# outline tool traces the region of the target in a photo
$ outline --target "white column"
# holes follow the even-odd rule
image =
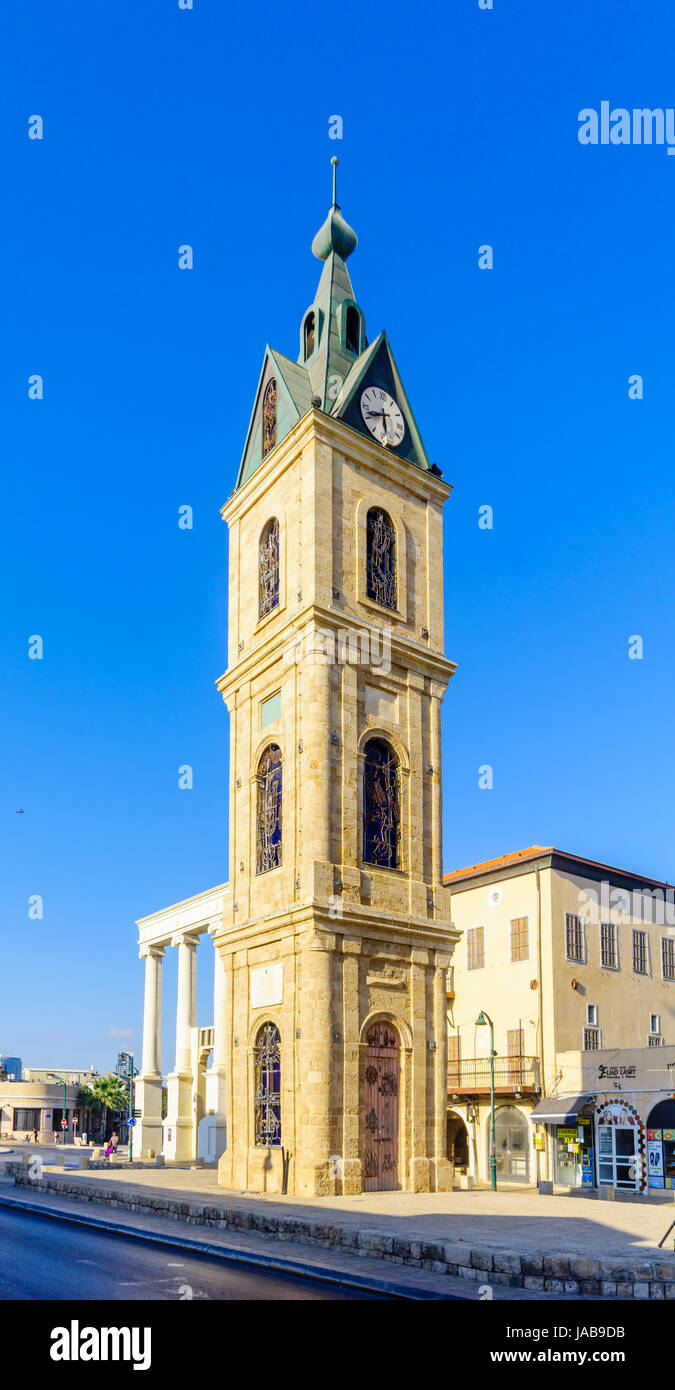
[[[226,1079],[228,1052],[228,1018],[227,1014],[228,994],[228,975],[220,953],[214,947],[214,1044],[211,1062],[206,1075],[205,1114],[199,1125],[198,1140],[198,1156],[210,1163],[216,1163],[227,1146],[226,1108]]]
[[[196,1024],[196,953],[199,937],[186,932],[177,934],[171,938],[171,945],[178,948],[178,971],[175,1069],[167,1076],[167,1113],[163,1125],[163,1154],[169,1160],[195,1159],[193,1100],[193,1070],[192,1031]]]
[[[142,1066],[141,1071],[143,1076],[153,1076],[161,1075],[161,1048],[162,964],[165,952],[163,947],[152,947],[143,949],[141,954],[145,959],[145,986],[143,1032]]]
[[[196,1026],[196,950],[199,938],[186,935],[173,939],[172,944],[178,944],[178,977],[176,1031],[176,1052],[175,1073],[187,1072],[191,1074],[192,1066],[191,1029]]]
[[[135,1086],[134,1108],[141,1113],[132,1129],[132,1153],[135,1158],[147,1157],[151,1152],[160,1153],[162,1146],[162,1098],[161,1041],[162,964],[165,952],[163,945],[141,947],[140,956],[145,959],[145,982],[142,1061],[141,1074]]]

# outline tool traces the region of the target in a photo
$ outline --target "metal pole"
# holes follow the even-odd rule
[[[134,1055],[130,1054],[130,1118],[132,1121],[134,1114]],[[128,1159],[130,1163],[133,1162],[132,1150],[133,1144],[133,1132],[134,1126],[128,1124]]]
[[[64,1089],[64,1100],[63,1117],[63,1121],[66,1122],[66,1084],[65,1079],[63,1083]],[[63,1133],[63,1144],[66,1145],[66,1127],[62,1125]]]
[[[490,1164],[491,1186],[493,1191],[497,1191],[496,1144],[495,1101],[494,1060],[495,1056],[494,1043],[494,1027],[490,1019],[490,1087],[491,1109],[491,1151]]]

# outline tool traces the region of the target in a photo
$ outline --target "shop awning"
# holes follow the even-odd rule
[[[530,1113],[530,1120],[546,1124],[565,1124],[575,1121],[579,1113],[593,1097],[591,1092],[582,1094],[542,1099]]]

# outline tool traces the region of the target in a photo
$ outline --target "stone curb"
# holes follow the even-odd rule
[[[127,1224],[123,1225],[94,1216],[78,1215],[40,1204],[0,1195],[0,1206],[22,1211],[171,1248],[189,1251],[230,1263],[234,1262],[364,1292],[386,1293],[389,1297],[414,1301],[464,1301],[460,1294],[441,1294],[367,1274],[361,1275],[295,1259],[266,1255],[237,1246],[214,1245],[202,1240],[192,1240],[176,1233],[164,1235]]]
[[[610,1256],[594,1258],[562,1253],[551,1256],[535,1253],[498,1250],[485,1246],[472,1246],[467,1242],[433,1242],[411,1239],[373,1228],[357,1228],[293,1217],[282,1217],[200,1202],[164,1197],[157,1192],[114,1192],[83,1181],[75,1183],[48,1178],[33,1180],[27,1177],[24,1164],[5,1164],[5,1171],[14,1176],[15,1185],[43,1192],[218,1229],[250,1230],[257,1234],[328,1248],[333,1247],[358,1257],[378,1258],[388,1262],[479,1282],[547,1292],[557,1296],[586,1294],[608,1298],[631,1298],[675,1301],[675,1258],[666,1252],[661,1256],[628,1260]]]

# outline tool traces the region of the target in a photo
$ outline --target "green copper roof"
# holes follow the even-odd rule
[[[357,235],[344,219],[337,201],[336,175],[338,160],[334,155],[331,161],[333,168],[333,202],[325,221],[312,242],[312,252],[319,260],[327,260],[330,254],[334,252],[345,262],[358,243]]]
[[[377,385],[396,397],[406,421],[405,436],[393,454],[424,469],[431,468],[385,333],[381,333],[370,348],[366,340],[364,314],[356,302],[346,261],[357,245],[357,235],[341,215],[336,189],[337,158],[333,156],[333,201],[323,225],[312,241],[312,254],[324,262],[314,300],[304,314],[301,327],[300,354],[297,363],[267,348],[236,485],[243,485],[262,462],[262,400],[269,379],[277,378],[277,441],[278,445],[313,404],[371,439],[360,412],[360,396],[367,385]]]

